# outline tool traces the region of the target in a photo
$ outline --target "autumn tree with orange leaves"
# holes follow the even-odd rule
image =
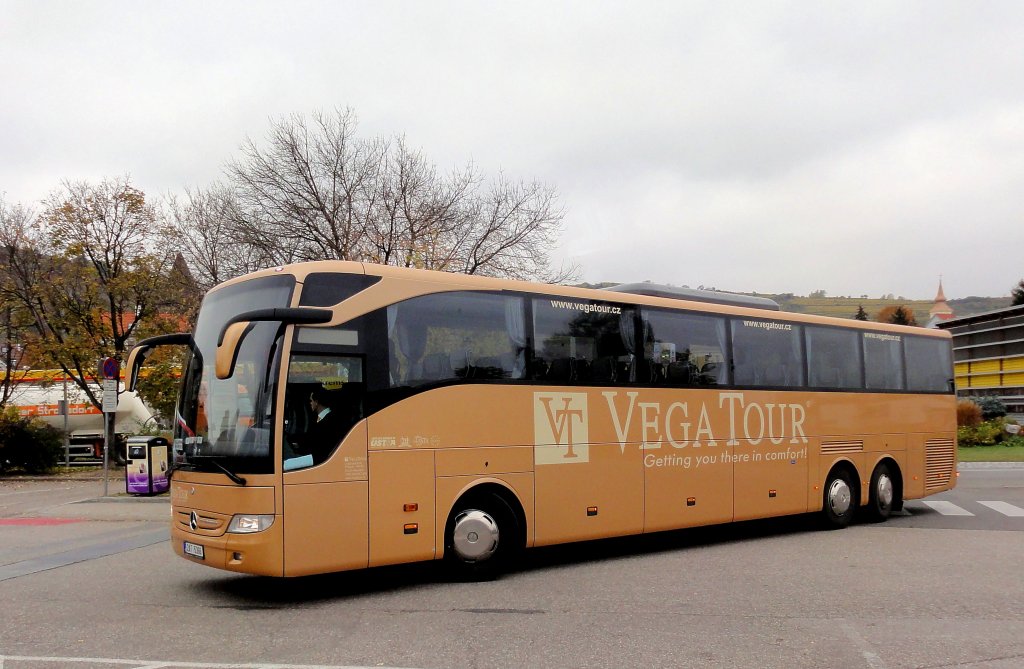
[[[890,305],[881,309],[876,317],[876,322],[888,323],[902,325],[917,326],[918,324],[912,310],[900,305]]]
[[[67,182],[49,195],[40,214],[21,216],[0,230],[0,271],[3,277],[3,301],[25,317],[38,362],[60,368],[98,409],[101,397],[94,380],[98,360],[108,356],[123,361],[135,338],[188,327],[180,321],[188,300],[184,283],[169,280],[174,257],[161,242],[161,233],[157,215],[142,191],[133,187],[128,178],[108,179],[98,184]]]

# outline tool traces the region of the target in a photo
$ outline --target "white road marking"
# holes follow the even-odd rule
[[[924,501],[923,503],[936,511],[942,515],[947,516],[973,516],[976,515],[948,501]]]
[[[1009,517],[1024,517],[1024,509],[1008,503],[1000,501],[978,501],[978,503]]]
[[[5,661],[24,663],[57,663],[62,664],[71,663],[104,664],[133,667],[137,669],[174,669],[178,668],[191,669],[372,669],[365,666],[333,665],[315,665],[264,663],[208,663],[140,660],[117,658],[59,657],[44,657],[0,655],[0,669],[3,669]],[[394,667],[375,667],[374,669],[399,669]]]
[[[849,639],[861,654],[865,662],[870,669],[886,669],[886,665],[870,644],[859,634],[851,623],[847,620],[841,620],[841,626]]]

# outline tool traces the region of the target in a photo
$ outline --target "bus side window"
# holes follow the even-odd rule
[[[365,384],[361,357],[318,353],[298,353],[292,355],[289,365],[285,404],[285,471],[318,464],[330,456],[355,424],[364,417]]]
[[[866,332],[862,336],[866,388],[870,390],[901,390],[905,388],[904,377],[904,367],[901,335]]]
[[[566,385],[607,384],[621,384],[634,382],[636,377],[634,309],[590,301],[545,299],[533,300],[534,328],[534,344],[532,373],[534,380]]]
[[[726,355],[726,319],[719,317],[644,308],[642,312],[645,333],[644,356],[640,382],[655,385],[720,385],[729,383],[729,368]]]
[[[904,342],[908,391],[952,392],[953,370],[951,346],[949,340],[928,337],[906,336]]]
[[[805,326],[806,345],[808,361],[808,384],[812,387],[839,389],[863,389],[862,365],[860,358],[861,352],[857,331],[815,326]]]
[[[516,379],[525,377],[526,334],[523,298],[511,296],[472,292],[454,292],[428,295],[411,299],[387,308],[388,347],[391,387],[416,386],[456,381]]]
[[[791,323],[738,318],[732,320],[732,332],[735,384],[768,387],[801,387],[805,385],[804,373],[802,325]]]

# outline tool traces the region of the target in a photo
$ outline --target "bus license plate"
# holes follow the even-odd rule
[[[186,541],[184,543],[184,554],[200,559],[205,559],[204,550],[204,546]]]

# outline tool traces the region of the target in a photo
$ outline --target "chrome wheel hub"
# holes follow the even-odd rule
[[[850,510],[852,499],[851,490],[847,482],[841,479],[836,479],[831,484],[827,492],[827,501],[832,512],[837,516],[842,516]]]
[[[891,478],[885,474],[881,474],[878,479],[876,489],[876,496],[880,506],[884,508],[891,506],[894,495],[894,490]]]
[[[476,562],[488,559],[496,553],[499,539],[499,530],[497,524],[491,516],[482,511],[473,509],[461,512],[456,518],[453,533],[453,548],[460,558],[467,561]]]

